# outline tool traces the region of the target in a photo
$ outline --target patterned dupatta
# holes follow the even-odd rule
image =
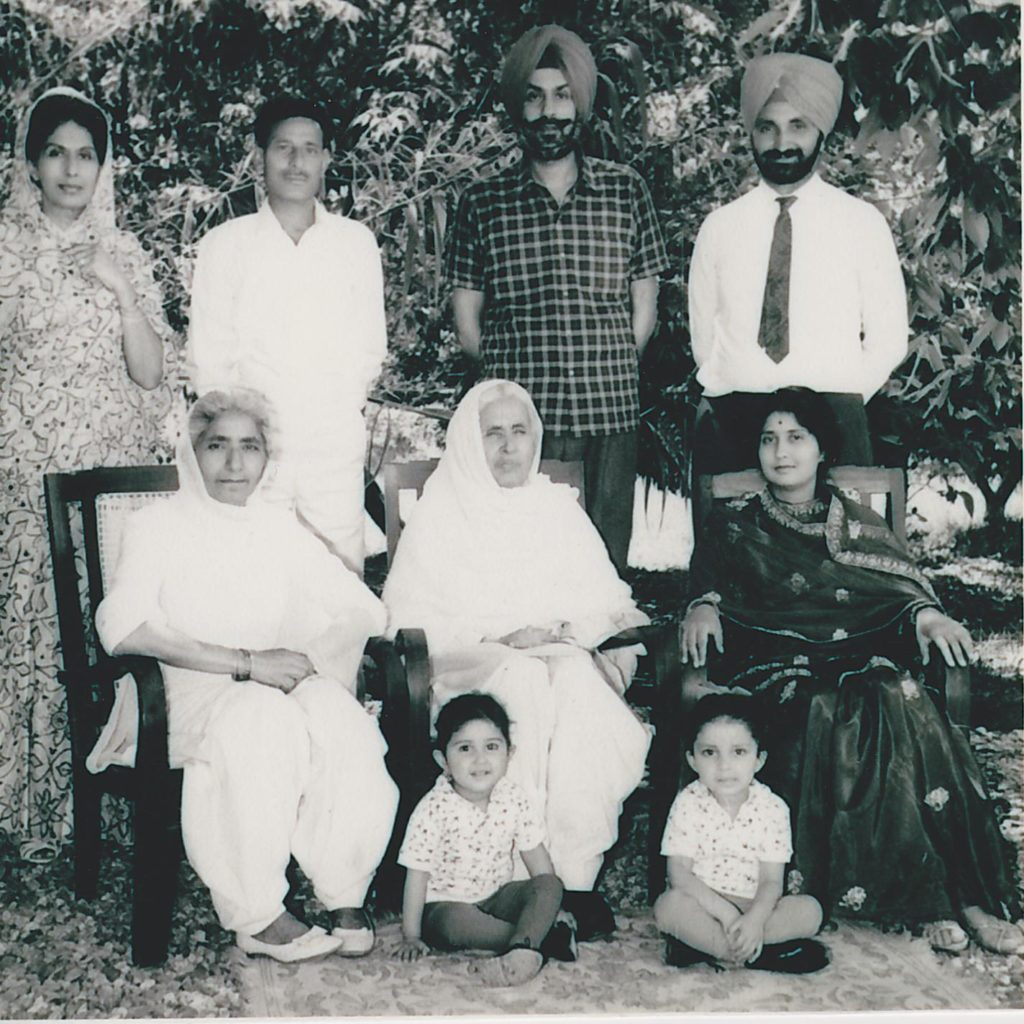
[[[778,502],[767,489],[726,503],[712,515],[707,535],[697,546],[691,566],[694,595],[718,594],[723,620],[749,630],[827,648],[896,625],[921,607],[939,604],[927,578],[918,570],[904,546],[873,511],[830,489],[827,503],[818,500],[797,507]]]

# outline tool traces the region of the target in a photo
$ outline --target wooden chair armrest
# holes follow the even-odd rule
[[[597,650],[601,652],[639,644],[647,646],[650,654],[650,645],[656,646],[664,642],[663,635],[668,627],[667,623],[661,623],[626,628],[604,640],[597,646]]]
[[[118,675],[129,671],[135,680],[138,698],[139,715],[138,742],[135,766],[136,770],[144,774],[168,770],[168,730],[166,692],[163,678],[158,661],[154,658],[137,655],[115,658],[122,670]]]
[[[944,673],[944,685],[947,713],[949,718],[953,725],[966,729],[970,727],[970,676],[968,668],[959,666],[951,667],[943,663]]]
[[[395,640],[398,651],[404,661],[408,700],[408,718],[409,728],[408,747],[409,781],[418,791],[425,791],[433,779],[433,760],[431,751],[430,726],[431,687],[429,654],[425,632],[417,627],[398,630]]]

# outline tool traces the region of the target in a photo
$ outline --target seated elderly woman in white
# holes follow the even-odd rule
[[[476,384],[462,400],[448,428],[445,452],[405,527],[383,594],[391,631],[416,626],[426,631],[430,653],[435,709],[458,693],[473,689],[493,694],[510,712],[514,750],[508,774],[528,790],[544,813],[553,864],[567,891],[563,906],[576,915],[582,940],[614,931],[614,918],[601,897],[592,891],[606,850],[615,842],[622,803],[641,781],[650,736],[622,698],[635,666],[635,653],[595,654],[597,643],[622,629],[648,622],[616,573],[600,537],[570,488],[538,473],[542,433],[540,419],[526,390],[506,380]]]
[[[178,456],[180,492],[137,512],[128,521],[113,585],[97,612],[97,629],[104,647],[113,654],[144,654],[160,660],[168,696],[170,762],[183,767],[182,832],[187,858],[210,891],[222,926],[235,931],[239,948],[289,962],[334,952],[359,956],[373,945],[373,929],[362,907],[370,881],[384,853],[397,807],[397,791],[384,766],[385,744],[376,725],[351,693],[365,639],[384,630],[386,614],[380,601],[290,513],[262,503],[258,492],[272,451],[268,408],[261,395],[240,390],[205,394],[193,408]],[[285,911],[286,868],[293,855],[335,921],[332,934],[309,926]]]

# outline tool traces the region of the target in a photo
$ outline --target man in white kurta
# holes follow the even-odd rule
[[[841,425],[845,444],[840,463],[871,464],[872,456],[864,405],[882,386],[907,353],[908,324],[905,287],[893,239],[885,218],[875,207],[824,182],[816,173],[823,141],[834,125],[842,98],[842,80],[830,64],[807,56],[777,53],[754,59],[745,70],[741,92],[741,110],[762,179],[753,190],[708,215],[697,236],[689,277],[689,311],[692,348],[707,407],[697,432],[695,466],[698,472],[719,472],[755,466],[757,395],[788,386],[804,386],[825,394]],[[788,303],[772,326],[781,349],[765,347],[766,290],[777,223],[781,218],[780,199],[792,225],[787,275]]]
[[[299,99],[269,101],[258,114],[255,129],[268,199],[257,213],[233,219],[209,232],[201,242],[193,278],[189,354],[194,384],[200,394],[217,387],[248,386],[270,398],[280,417],[280,465],[276,479],[268,482],[267,499],[293,503],[301,519],[355,572],[363,569],[365,427],[361,410],[387,351],[381,259],[375,238],[366,227],[351,219],[329,213],[317,199],[330,156],[325,144],[327,121],[317,107]]]

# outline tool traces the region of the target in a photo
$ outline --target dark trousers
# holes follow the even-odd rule
[[[538,949],[551,928],[561,905],[562,884],[554,874],[543,874],[525,880],[506,883],[490,896],[476,904],[449,901],[427,903],[424,909],[422,928],[423,939],[432,947],[446,950],[477,949],[504,952],[515,942],[528,941],[532,949]]]
[[[620,574],[626,569],[632,529],[635,484],[637,469],[637,432],[633,430],[624,433],[578,437],[545,433],[541,458],[565,461],[582,461],[584,468],[585,508],[603,539],[613,563]]]
[[[737,471],[758,466],[757,452],[761,428],[771,400],[771,395],[738,392],[703,400],[698,410],[694,439],[693,466],[694,479],[701,475]],[[873,457],[866,413],[861,394],[821,393],[831,408],[839,425],[842,445],[836,465],[873,465]]]

